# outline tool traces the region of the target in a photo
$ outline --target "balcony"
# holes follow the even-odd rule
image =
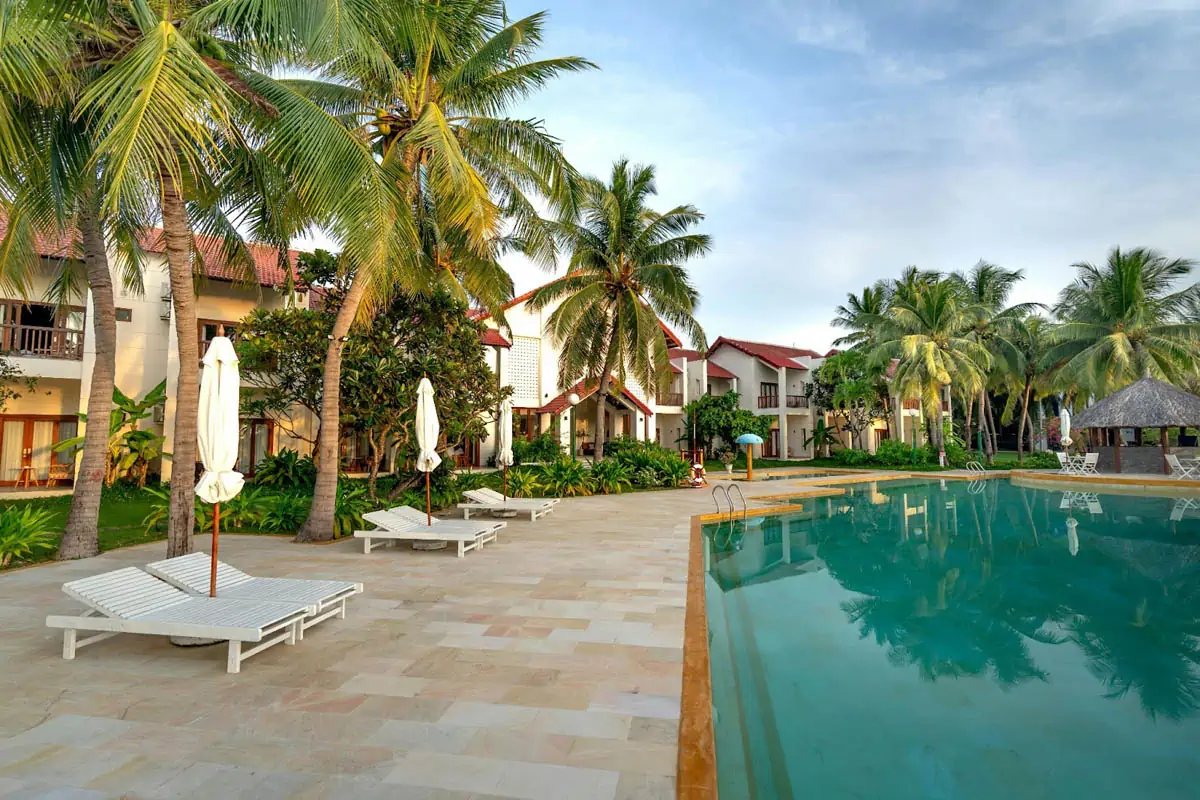
[[[916,399],[907,399],[903,401],[902,407],[906,410],[922,410],[922,402]],[[942,401],[942,412],[950,412],[950,407],[948,401]]]
[[[683,406],[683,394],[681,393],[672,392],[663,394],[658,400],[658,404],[664,406]]]
[[[11,356],[74,360],[82,360],[84,332],[77,329],[58,327],[37,326],[8,323],[0,326],[0,354]]]
[[[809,398],[805,395],[788,395],[786,399],[787,407],[790,408],[805,409],[809,407]]]
[[[760,395],[758,398],[758,409],[773,409],[779,407],[779,395]]]

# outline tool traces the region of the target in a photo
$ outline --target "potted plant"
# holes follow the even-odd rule
[[[727,474],[732,474],[733,470],[733,466],[736,458],[735,452],[732,449],[726,448],[721,450],[717,454],[717,458],[724,464]]]

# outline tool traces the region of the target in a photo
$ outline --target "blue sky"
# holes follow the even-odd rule
[[[658,166],[661,209],[688,201],[703,210],[715,250],[692,267],[703,296],[700,318],[711,339],[720,334],[823,349],[838,335],[827,324],[844,295],[913,263],[927,269],[965,269],[981,258],[1027,272],[1017,299],[1051,301],[1079,260],[1101,260],[1110,246],[1154,245],[1174,256],[1200,257],[1200,48],[1200,0],[740,0],[512,0],[511,15],[550,10],[546,55],[583,55],[600,64],[601,71],[563,78],[527,102],[517,113],[543,119],[581,170],[602,175],[619,155]],[[548,274],[515,258],[508,261],[519,291],[545,281]]]

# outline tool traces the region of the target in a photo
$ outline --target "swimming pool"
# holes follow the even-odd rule
[[[1195,797],[1200,776],[1200,501],[1063,492],[1017,487],[1006,480],[861,484],[848,487],[846,496],[812,498],[796,513],[702,527],[719,790],[722,797],[1010,798],[1015,797]]]

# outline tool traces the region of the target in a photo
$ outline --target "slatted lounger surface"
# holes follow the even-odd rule
[[[531,521],[535,521],[540,517],[550,513],[559,502],[559,499],[543,498],[505,498],[503,494],[486,488],[465,491],[465,495],[471,502],[458,504],[458,508],[463,510],[465,519],[470,519],[470,515],[473,511],[506,512],[529,512]]]
[[[318,623],[335,616],[344,619],[346,600],[351,596],[363,591],[363,584],[343,581],[257,577],[251,576],[226,563],[218,561],[217,576],[217,596],[255,600],[297,602],[311,606],[312,610],[304,622],[300,633]],[[204,596],[209,594],[211,570],[211,555],[198,552],[148,564],[145,571],[190,594]]]
[[[409,509],[420,516],[419,521],[397,509],[369,512],[363,515],[365,520],[377,526],[376,530],[354,532],[354,537],[364,540],[364,554],[390,541],[438,541],[453,542],[457,544],[457,555],[461,558],[469,551],[482,548],[484,544],[495,541],[499,530],[507,525],[503,522],[490,522],[486,523],[439,520],[435,518],[432,526],[427,525],[425,514]]]
[[[305,617],[313,608],[303,603],[254,601],[240,598],[193,597],[133,566],[64,584],[63,592],[90,608],[86,614],[79,616],[50,615],[47,619],[47,627],[64,629],[63,658],[73,659],[77,648],[123,633],[228,640],[227,672],[238,673],[242,661],[278,643],[295,644]],[[97,635],[77,640],[78,631],[99,631]],[[243,642],[258,645],[243,652]]]

